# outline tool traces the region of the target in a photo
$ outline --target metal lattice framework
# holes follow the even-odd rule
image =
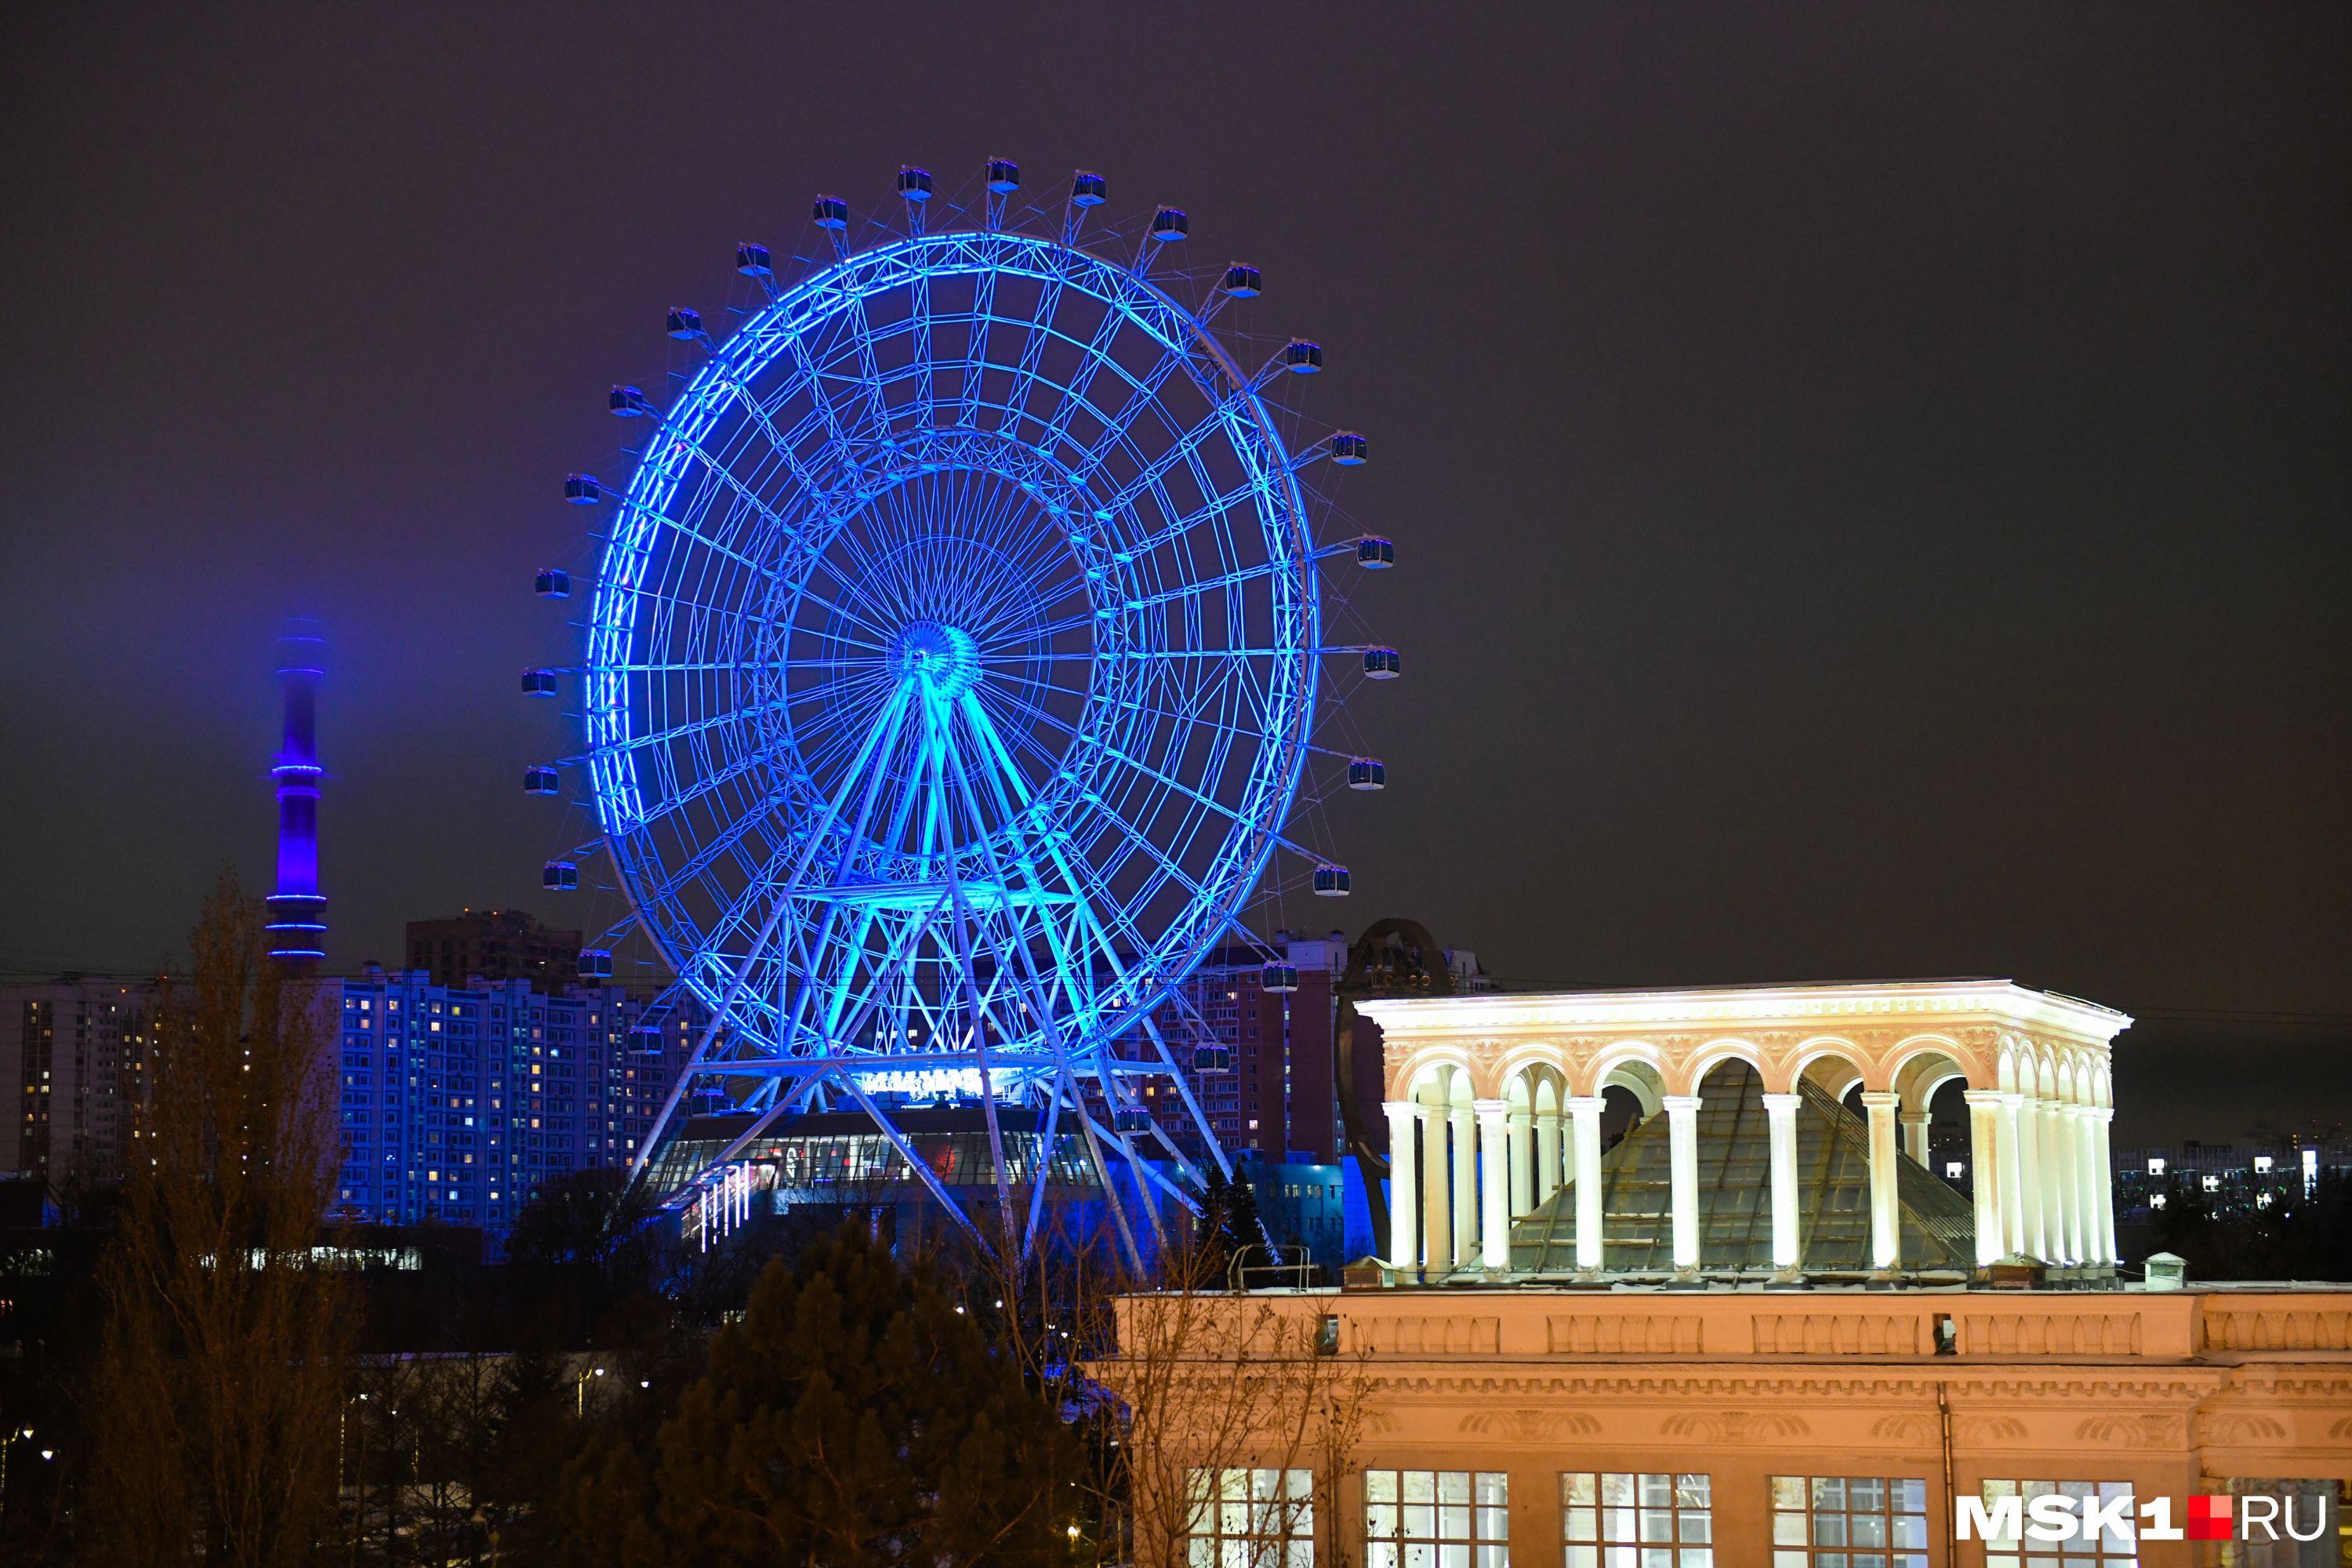
[[[1054,236],[1007,231],[1000,193],[968,230],[925,234],[914,202],[908,231],[853,255],[837,236],[834,258],[782,289],[747,247],[761,296],[724,343],[673,313],[671,332],[708,350],[667,409],[617,387],[613,408],[650,426],[610,531],[588,624],[583,754],[604,839],[636,921],[714,1019],[636,1163],[676,1131],[686,1096],[717,1083],[760,1121],[737,1143],[815,1103],[863,1107],[950,1210],[971,1222],[898,1128],[906,1107],[956,1094],[985,1108],[1008,1243],[1013,1219],[997,1108],[1027,1105],[1046,1136],[1080,1135],[1097,1171],[1115,1159],[1181,1198],[1146,1160],[1185,1163],[1131,1088],[1143,1074],[1168,1076],[1211,1152],[1218,1146],[1152,1014],[1213,949],[1249,938],[1240,910],[1283,850],[1304,879],[1321,858],[1283,837],[1314,746],[1323,675],[1324,647],[1318,556],[1358,547],[1317,544],[1298,470],[1319,457],[1361,459],[1358,437],[1286,446],[1264,391],[1276,374],[1320,365],[1314,345],[1284,345],[1263,369],[1245,371],[1212,326],[1245,269],[1189,308],[1151,274],[1169,215],[1120,261],[1081,245],[1087,205],[1072,204]]]

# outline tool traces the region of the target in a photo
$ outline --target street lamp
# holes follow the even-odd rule
[[[576,1400],[576,1417],[584,1418],[584,1388],[590,1376],[602,1377],[604,1373],[604,1369],[596,1366],[591,1373],[583,1373],[575,1384]]]
[[[34,1429],[28,1426],[16,1430],[12,1430],[0,1435],[0,1510],[5,1510],[5,1467],[8,1447],[20,1438],[28,1440],[34,1436]],[[45,1459],[48,1457],[48,1451],[43,1451]]]

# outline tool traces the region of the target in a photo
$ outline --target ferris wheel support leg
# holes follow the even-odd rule
[[[1025,805],[1028,796],[1019,773],[984,710],[968,691],[961,699],[968,722],[981,740],[982,750],[993,765],[985,776],[1005,816],[1012,816],[1012,805],[1003,790],[1008,779]],[[1207,1126],[1181,1073],[1178,1070],[1148,1012],[1140,1020],[1160,1051],[1197,1125]],[[1102,953],[1123,981],[1126,974],[1108,933],[1097,927],[1095,934]],[[1058,847],[1049,843],[1045,850],[1066,879],[1075,886],[1081,882],[1075,869],[1063,858]],[[1229,1180],[1232,1173],[1221,1146],[1212,1137],[1206,1142]],[[1022,869],[1033,881],[1039,880],[1034,862],[1025,854],[1020,858]],[[1189,1210],[1197,1211],[1196,1203],[1178,1188],[1169,1188]],[[1159,1236],[1159,1217],[1156,1204],[1150,1210],[1155,1232]],[[990,849],[991,864],[1002,880],[1002,870]],[[1097,1052],[1096,1070],[1097,1079],[1105,1079]],[[1122,1139],[1122,1147],[1132,1161],[1132,1146]],[[1178,1158],[1197,1178],[1198,1173],[1179,1153]],[[969,804],[971,788],[967,780],[962,785]],[[1057,961],[1067,962],[1057,942]],[[954,748],[951,733],[947,742],[951,753]],[[1139,1173],[1149,1168],[1138,1163],[1134,1168]],[[1168,1184],[1152,1171],[1150,1178]],[[1106,1099],[1116,1098],[1107,1087]],[[1139,1179],[1139,1194],[1144,1192],[1142,1182]],[[959,766],[959,780],[965,778]]]
[[[1151,1227],[1157,1257],[1163,1259],[1167,1257],[1169,1245],[1160,1213],[1160,1206],[1150,1192],[1144,1178],[1145,1162],[1136,1153],[1131,1138],[1123,1133],[1117,1133],[1118,1143],[1130,1171],[1135,1176],[1138,1199]]]
[[[922,1179],[949,1213],[985,1247],[987,1239],[933,1172],[855,1079],[855,1075],[843,1070],[835,1074],[845,1089],[853,1096],[897,1152]]]
[[[990,1142],[1006,1258],[1024,1257],[1021,1235],[1016,1224],[987,1053],[985,1031],[980,1028],[976,1003],[970,1016],[984,1116]],[[934,828],[945,832],[950,815],[942,773],[952,745],[949,713],[927,686],[921,695],[930,763],[929,790]],[[970,946],[970,913],[954,865],[953,855],[943,856],[950,897],[961,985],[976,1000],[977,987]],[[1043,1182],[1043,1174],[1033,1173],[1033,1180]],[[1044,1152],[1050,1170],[1050,1149]]]
[[[1139,1277],[1143,1271],[1142,1262],[1122,1205],[1119,1200],[1107,1163],[1103,1159],[1093,1120],[1079,1099],[1075,1076],[1066,1068],[1064,1073],[1064,1088],[1072,1099],[1086,1146],[1129,1260],[1136,1275]]]
[[[1025,1262],[1031,1249],[1035,1247],[1046,1186],[1045,1180],[1033,1180],[1032,1198],[1023,1243],[1022,1258]],[[1049,1103],[1045,1126],[1040,1150],[1040,1159],[1049,1166],[1058,1133],[1058,1122],[1062,1107],[1062,1099],[1057,1093]]]
[[[688,1063],[667,1098],[656,1127],[666,1125],[675,1112],[692,1071],[701,1066],[748,979],[753,963],[771,941],[792,900],[780,893],[768,917],[744,954]],[[903,695],[891,705],[882,721],[870,729],[856,761],[830,802],[823,823],[813,832],[792,876],[777,886],[787,889],[804,874],[824,836],[837,823],[859,773],[886,737],[894,742],[904,712]],[[641,1177],[654,1142],[649,1136],[630,1165],[629,1182],[633,1184]],[[874,799],[875,782],[869,781],[860,818],[860,831]]]
[[[814,1089],[817,1079],[812,1077],[788,1095],[777,1093],[772,1106],[743,1133],[734,1140],[714,1163],[724,1163],[734,1161],[772,1125],[789,1110],[793,1110],[804,1102]]]

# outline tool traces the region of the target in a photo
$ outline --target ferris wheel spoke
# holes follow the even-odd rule
[[[1008,776],[992,768],[971,769],[961,765],[961,756],[955,776],[975,822],[982,816],[978,804],[972,797],[971,773],[979,771],[1008,826],[1005,842],[1015,849],[1014,858],[1028,887],[1042,890],[1046,885],[1034,848],[1014,825],[1018,820],[1013,798],[1018,795],[1024,808],[1030,796],[1016,770]],[[1026,940],[1010,944],[1017,964],[1027,973],[1034,1007],[1041,1021],[1051,1019],[1049,991],[1035,970],[1034,955]],[[1051,917],[1037,921],[1052,950],[1057,975],[1066,978],[1085,972],[1074,965],[1072,952]],[[1010,888],[992,837],[982,836],[981,844],[999,886]],[[966,722],[986,752],[990,748],[985,717],[973,706],[967,709]],[[1060,862],[1049,838],[1045,845],[1048,856]],[[1066,864],[1062,866],[1066,886],[1079,885],[1068,879]],[[951,729],[947,738],[952,754],[955,749]],[[968,690],[960,700],[971,705],[971,695]],[[1009,783],[1013,795],[1005,793]]]
[[[1139,473],[1101,503],[1099,508],[1116,513],[1133,504],[1179,465],[1191,460],[1205,442],[1221,432],[1230,432],[1236,416],[1246,412],[1255,395],[1245,388],[1234,391],[1213,405],[1205,415],[1176,437],[1167,448],[1143,464]],[[1253,484],[1241,493],[1247,494],[1258,488]],[[1203,494],[1214,494],[1212,489],[1204,489]]]
[[[1108,303],[1085,349],[1079,367],[1063,388],[1061,400],[1052,417],[1045,422],[1045,432],[1035,443],[1037,448],[1051,455],[1062,445],[1072,420],[1082,408],[1093,411],[1087,396],[1094,381],[1104,366],[1118,367],[1109,352],[1109,345],[1129,321],[1125,312]]]
[[[1021,770],[1004,747],[1004,742],[983,708],[969,700],[972,693],[963,693],[967,698],[967,711],[974,715],[971,728],[995,759],[995,768],[987,772],[991,778],[1005,778],[1021,796],[1021,804],[1027,807],[1030,801],[1028,787],[1021,777]],[[1077,882],[1077,873],[1058,842],[1046,836],[1045,849],[1063,870],[1063,874]],[[1117,814],[1109,809],[1099,795],[1089,795],[1089,800],[1114,820],[1119,820]],[[1087,901],[1076,906],[1087,912],[1096,912],[1096,908]],[[1107,932],[1102,949],[1110,953],[1110,944]],[[1112,963],[1118,967],[1118,961],[1112,953]],[[1007,810],[1007,816],[1012,816],[1012,811]]]
[[[1129,542],[1124,548],[1139,556],[1175,542],[1205,524],[1221,521],[1261,494],[1270,481],[1254,479],[1226,491],[1202,491],[1210,498],[1199,507],[1178,515],[1152,532]],[[1282,509],[1286,512],[1291,510],[1286,504]]]
[[[744,812],[732,826],[695,853],[679,869],[656,887],[650,896],[654,902],[666,902],[675,898],[683,888],[689,886],[757,829],[768,825],[768,814],[787,798],[784,791],[771,791],[756,808]]]
[[[823,496],[827,489],[800,457],[795,445],[775,427],[771,413],[743,380],[730,377],[721,382],[735,394],[735,405],[757,428],[802,494],[812,497]]]
[[[787,899],[801,889],[803,879],[850,797],[862,781],[865,784],[858,818],[846,839],[853,847],[870,816],[878,780],[871,776],[861,779],[861,766],[855,764],[845,772],[816,827],[811,830],[790,872],[781,879],[766,875],[762,884],[753,884],[727,916],[712,925],[711,944],[719,946],[730,928],[749,922],[750,914],[764,890],[773,889],[779,899]],[[893,744],[904,720],[906,704],[903,690],[869,728],[858,758],[859,763]],[[771,872],[782,858],[781,853],[771,861]],[[839,867],[832,874],[837,879]]]
[[[561,759],[558,765],[575,766],[625,752],[636,751],[709,731],[727,725],[745,723],[761,713],[773,711],[782,704],[768,702],[728,710],[680,725],[590,748],[588,752],[573,757]]]
[[[788,541],[805,549],[806,541],[797,526],[787,520],[733,471],[731,465],[717,457],[667,415],[656,418],[656,429],[680,451],[698,462],[707,475],[730,489]],[[643,502],[625,500],[625,503],[701,540],[704,543],[771,577],[778,577],[779,572],[686,527]]]
[[[997,274],[993,269],[984,269],[978,273],[971,321],[971,348],[961,363],[962,378],[956,423],[961,427],[976,427],[981,402],[982,382],[987,364],[986,347],[992,321],[994,289]]]
[[[1291,563],[1271,559],[1250,566],[1234,569],[1214,577],[1202,578],[1126,600],[1118,607],[1129,612],[1233,589],[1251,582],[1288,571]]]
[[[1027,400],[1037,378],[1046,347],[1055,335],[1051,324],[1058,311],[1065,283],[1062,273],[1057,269],[1041,283],[1038,308],[1027,324],[1021,356],[1014,369],[1014,384],[1007,393],[998,430],[1003,433],[1015,433],[1026,414]]]
[[[1132,381],[1128,399],[1118,411],[1105,421],[1105,428],[1092,447],[1086,448],[1079,460],[1072,465],[1072,478],[1082,486],[1127,437],[1140,416],[1156,406],[1169,377],[1190,360],[1181,347],[1163,345],[1160,354],[1147,373]]]
[[[625,510],[634,511],[717,554],[772,582],[782,582],[782,574],[777,568],[755,559],[712,537],[697,527],[646,503],[624,499],[621,504]]]
[[[912,281],[911,295],[913,303],[910,324],[913,357],[917,378],[915,400],[919,419],[927,416],[933,407],[934,371],[932,361],[932,321],[930,308],[930,278],[927,272],[917,272]]]

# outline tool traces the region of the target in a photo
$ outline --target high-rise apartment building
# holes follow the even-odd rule
[[[635,1155],[695,1043],[705,1014],[667,1008],[656,1016],[620,987],[544,990],[521,980],[437,985],[426,973],[372,971],[359,977],[319,980],[320,1010],[336,1024],[323,1069],[331,1073],[342,1153],[332,1205],[339,1218],[396,1224],[432,1219],[503,1230],[529,1194],[551,1174],[628,1163]],[[39,1177],[57,1188],[119,1180],[136,1155],[144,1115],[155,990],[151,983],[75,978],[0,988],[0,1094],[12,1095],[13,1110],[0,1136],[0,1171]]]
[[[529,912],[518,910],[467,910],[454,919],[407,921],[405,970],[427,972],[433,984],[446,987],[465,984],[474,975],[498,984],[522,980],[551,992],[567,984],[574,974],[583,938],[580,930],[558,931],[541,926]]]
[[[119,1178],[136,1136],[151,1013],[151,991],[146,984],[68,975],[54,982],[0,987],[0,1093],[13,1096],[14,1110],[0,1136],[0,1169],[43,1178],[58,1187]]]
[[[1334,1074],[1337,980],[1346,962],[1347,937],[1336,931],[1318,940],[1277,933],[1276,945],[1297,973],[1297,990],[1286,993],[1263,990],[1265,956],[1255,949],[1221,949],[1189,977],[1154,1018],[1218,1142],[1227,1152],[1279,1161],[1293,1152],[1328,1164],[1341,1146]],[[1172,1080],[1146,1079],[1139,1088],[1148,1106],[1171,1105],[1155,1120],[1190,1159],[1206,1155]]]
[[[340,1014],[339,1090],[343,1160],[337,1185],[337,1213],[349,1219],[408,1224],[430,1219],[503,1230],[541,1182],[575,1170],[625,1166],[635,1158],[694,1046],[706,1016],[692,1008],[652,1014],[623,988],[572,986],[552,994],[519,979],[498,983],[478,975],[455,987],[415,969],[329,982],[328,1005]]]

